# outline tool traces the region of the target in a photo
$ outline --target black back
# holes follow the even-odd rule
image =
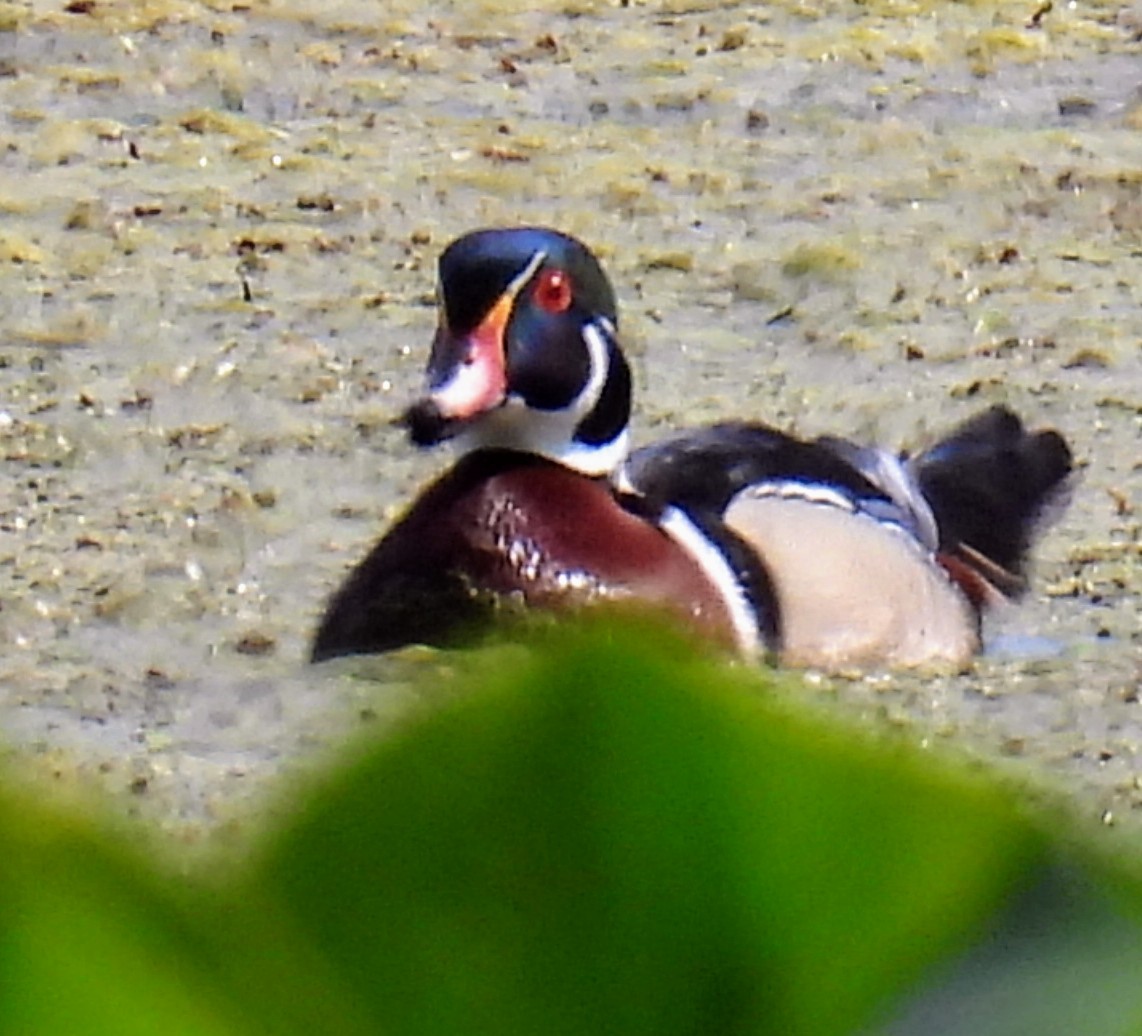
[[[1073,459],[1066,441],[1056,430],[1027,431],[1018,417],[1006,407],[996,406],[968,420],[907,464],[935,520],[942,554],[955,555],[1008,594],[1022,591],[1027,552],[1040,524],[1064,494]],[[687,510],[710,534],[723,539],[721,516],[732,497],[746,487],[765,482],[796,482],[833,488],[873,515],[892,516],[904,527],[911,527],[898,502],[862,472],[852,458],[859,458],[862,449],[844,441],[826,438],[804,442],[761,424],[729,422],[702,428],[634,452],[625,470],[629,481],[653,508],[674,504]]]
[[[640,494],[659,507],[671,502],[690,512],[721,514],[734,496],[744,488],[764,482],[793,481],[836,487],[858,499],[887,500],[886,494],[826,443],[800,440],[763,424],[743,422],[725,422],[698,429],[634,451],[625,467],[627,477]]]

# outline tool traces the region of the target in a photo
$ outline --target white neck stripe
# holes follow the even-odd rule
[[[587,382],[571,407],[580,420],[588,415],[597,404],[604,388],[610,369],[610,357],[608,343],[594,322],[589,322],[583,326],[582,337],[588,348],[590,372]]]

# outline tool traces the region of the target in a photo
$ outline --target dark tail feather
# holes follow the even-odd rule
[[[940,552],[966,565],[997,588],[1009,594],[1022,590],[1027,551],[1039,526],[1064,493],[1073,460],[1064,437],[1054,430],[1027,432],[1019,418],[1006,407],[996,406],[971,419],[911,462],[923,494],[933,511],[940,533]]]

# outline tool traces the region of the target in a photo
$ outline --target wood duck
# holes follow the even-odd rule
[[[615,294],[595,256],[580,241],[547,227],[475,230],[451,243],[441,255],[439,321],[427,369],[427,391],[401,418],[414,444],[427,447],[451,439],[461,451],[458,461],[426,489],[334,593],[316,633],[311,659],[385,651],[412,643],[446,646],[464,642],[502,616],[532,609],[570,610],[600,602],[626,602],[663,610],[748,657],[766,653],[782,663],[826,668],[963,662],[979,648],[981,613],[990,603],[1022,591],[1024,561],[1036,525],[1067,481],[1072,455],[1056,431],[1028,432],[1007,408],[988,409],[915,458],[835,439],[800,440],[758,423],[734,422],[702,428],[628,454],[632,377],[618,342]]]

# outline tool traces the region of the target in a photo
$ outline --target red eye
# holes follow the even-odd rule
[[[549,313],[556,314],[564,312],[570,307],[572,300],[572,281],[566,272],[556,269],[547,269],[540,273],[534,289],[533,296],[538,305]]]

